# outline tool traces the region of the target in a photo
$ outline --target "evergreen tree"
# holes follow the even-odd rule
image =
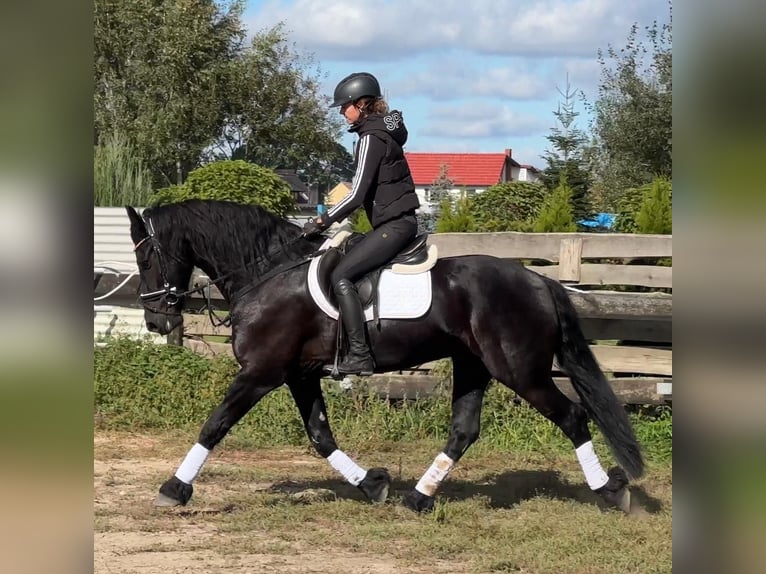
[[[657,176],[652,183],[642,186],[625,190],[618,204],[614,230],[621,233],[655,233],[668,234],[672,232],[672,182],[667,178]],[[638,221],[639,213],[644,212],[640,226]]]
[[[427,197],[430,209],[430,213],[422,213],[421,218],[420,225],[425,232],[433,232],[436,228],[436,223],[440,217],[442,207],[446,198],[447,204],[451,206],[451,199],[450,192],[455,186],[454,182],[449,178],[448,174],[449,166],[446,164],[442,164],[439,169],[439,173],[428,189],[428,193]]]
[[[470,206],[471,200],[464,196],[455,201],[454,206],[449,197],[444,197],[440,205],[440,215],[436,223],[435,231],[438,233],[453,232],[469,232],[475,230],[474,220],[470,210]]]
[[[572,204],[575,221],[590,218],[593,212],[589,197],[590,178],[584,167],[584,146],[587,139],[583,131],[576,127],[575,120],[579,114],[575,109],[575,99],[577,92],[572,89],[568,77],[565,91],[558,89],[559,93],[564,99],[553,114],[561,127],[554,127],[546,138],[552,145],[552,149],[546,150],[544,157],[548,166],[542,171],[542,179],[548,189],[553,190],[558,186],[562,175],[564,175],[572,192]]]
[[[665,178],[655,178],[649,190],[645,195],[643,201],[635,219],[636,223],[637,232],[647,234],[672,234],[672,214],[671,191],[670,182]]]
[[[352,225],[352,231],[359,233],[366,233],[372,229],[371,223],[370,223],[365,211],[363,208],[359,208],[349,217],[350,221]]]
[[[566,176],[562,174],[559,181],[559,184],[550,196],[545,201],[538,217],[534,224],[534,232],[571,232],[576,231],[577,227],[573,216],[572,199],[572,191],[566,180]]]

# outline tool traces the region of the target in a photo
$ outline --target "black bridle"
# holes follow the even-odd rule
[[[191,294],[205,291],[206,305],[211,323],[215,326],[228,325],[231,320],[230,314],[222,319],[217,318],[212,307],[210,287],[242,270],[231,271],[213,280],[208,279],[207,284],[180,292],[178,288],[169,283],[162,249],[160,243],[155,234],[152,222],[148,216],[144,216],[145,225],[148,235],[134,246],[134,252],[148,239],[151,243],[151,247],[157,256],[161,277],[163,284],[162,288],[148,293],[139,293],[143,308],[153,313],[168,315],[175,314],[149,305],[148,302],[157,301],[164,299],[168,309],[178,305],[183,298]],[[257,282],[246,287],[238,292],[238,296],[255,288],[267,280],[287,270],[304,264],[323,252],[319,250],[302,259],[277,266],[258,278]],[[304,234],[300,234],[285,244],[269,251],[265,256],[257,256],[253,264],[261,262],[266,263],[279,250],[296,242],[306,236]],[[248,268],[252,264],[247,264],[242,269]],[[182,263],[177,257],[169,256]]]
[[[156,301],[164,298],[168,307],[172,307],[178,304],[182,298],[190,292],[183,292],[179,294],[177,286],[171,286],[167,277],[166,267],[161,246],[155,234],[151,220],[148,216],[144,218],[147,233],[147,237],[138,242],[134,248],[135,252],[147,239],[151,242],[151,246],[157,257],[163,286],[161,289],[145,293],[139,293],[139,297],[144,308],[154,313],[169,314],[169,313],[147,305],[147,302]]]

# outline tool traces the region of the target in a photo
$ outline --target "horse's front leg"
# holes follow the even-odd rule
[[[437,455],[429,469],[425,472],[413,490],[406,494],[403,500],[405,506],[417,512],[427,512],[433,509],[435,501],[435,495],[441,484],[458,461],[466,451],[478,438],[480,430],[480,417],[484,394],[491,376],[479,359],[472,355],[468,356],[453,357],[453,378],[452,417],[450,433],[444,450]]]
[[[185,505],[192,496],[193,489],[192,484],[213,448],[220,442],[234,425],[263,397],[283,383],[285,374],[280,370],[263,372],[252,369],[242,369],[235,378],[222,401],[211,414],[203,426],[199,435],[198,441],[189,451],[173,477],[166,481],[160,488],[155,502],[155,506],[170,506]]]
[[[366,470],[357,465],[348,455],[338,448],[330,427],[321,388],[319,376],[308,376],[288,381],[288,386],[300,411],[309,440],[322,457],[351,484],[360,489],[371,502],[384,502],[387,498],[391,480],[389,473],[385,468],[373,468]]]

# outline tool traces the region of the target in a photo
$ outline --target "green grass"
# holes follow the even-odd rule
[[[116,340],[94,351],[94,406],[97,429],[161,430],[182,429],[191,433],[197,430],[220,401],[237,370],[236,364],[229,357],[204,358],[185,348],[138,343],[127,340]],[[375,449],[390,443],[426,440],[445,441],[450,427],[451,404],[448,389],[436,396],[393,404],[387,400],[358,391],[346,392],[333,385],[325,384],[325,395],[331,428],[338,439],[360,450]],[[487,392],[482,412],[480,441],[471,449],[481,452],[510,451],[549,456],[572,453],[572,445],[554,425],[524,403],[516,404],[510,391],[495,383]],[[305,446],[307,442],[302,422],[289,391],[283,386],[265,397],[230,433],[226,440],[234,448],[255,448],[284,445]],[[672,412],[669,406],[656,409],[640,409],[631,415],[636,434],[648,461],[668,462],[672,456]],[[592,428],[595,443],[602,453],[607,451],[597,430]]]

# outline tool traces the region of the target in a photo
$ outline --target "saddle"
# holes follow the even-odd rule
[[[436,260],[436,247],[427,245],[428,234],[424,233],[419,235],[407,246],[402,250],[386,265],[372,271],[355,283],[361,304],[364,309],[372,304],[375,322],[379,322],[378,305],[378,286],[381,274],[385,269],[397,274],[412,274],[421,273],[431,268]],[[330,276],[333,269],[338,265],[344,254],[348,253],[364,235],[341,230],[333,239],[331,245],[320,258],[317,269],[317,279],[323,295],[335,306],[336,300],[331,284]]]

